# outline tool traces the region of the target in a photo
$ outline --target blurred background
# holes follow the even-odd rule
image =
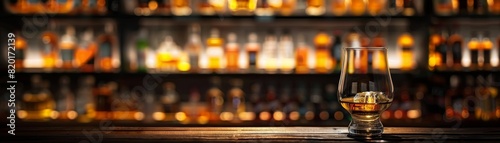
[[[7,0],[1,2],[0,35],[6,39],[8,33],[16,34],[16,110],[17,124],[36,126],[76,126],[97,125],[102,121],[112,121],[114,125],[140,126],[347,126],[351,117],[339,104],[337,98],[337,86],[340,74],[341,47],[387,47],[389,64],[376,66],[390,67],[395,88],[395,97],[391,106],[380,115],[384,126],[463,127],[500,126],[500,99],[497,95],[500,84],[499,59],[500,31],[500,0],[439,0],[425,1],[403,0],[127,0]],[[7,61],[7,39],[0,41],[3,61]],[[0,108],[1,114],[7,116],[9,109],[5,103]],[[9,100],[9,93],[4,91],[3,101]],[[1,76],[2,81],[9,80],[8,76]],[[7,62],[2,62],[2,69],[7,66]]]

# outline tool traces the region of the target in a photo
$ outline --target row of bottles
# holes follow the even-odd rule
[[[305,13],[305,14],[313,16],[325,15],[346,16],[350,15],[354,16],[369,15],[380,15],[384,14],[389,15],[399,15],[412,16],[416,14],[416,8],[414,0],[327,0],[138,0],[136,1],[128,1],[125,3],[125,7],[130,7],[129,10],[137,15],[165,15],[186,16],[194,14],[203,15],[224,15],[229,13],[236,16],[246,15],[269,16],[278,15],[287,16],[301,14]]]
[[[495,48],[495,45],[500,45],[500,36],[495,42],[494,38],[489,31],[472,31],[470,35],[466,35],[470,40],[466,42],[461,34],[456,30],[450,33],[450,30],[442,30],[439,32],[434,30],[431,34],[429,42],[429,68],[432,70],[461,70],[465,69],[472,70],[489,70],[499,65],[499,58],[497,54],[493,52]]]
[[[353,31],[347,32],[344,37],[340,31],[336,30],[330,34],[323,30],[319,30],[313,38],[311,44],[307,42],[305,35],[299,34],[293,37],[289,29],[282,29],[278,35],[275,30],[269,30],[264,35],[263,41],[259,41],[259,35],[253,32],[248,33],[244,44],[240,44],[237,35],[233,32],[229,32],[226,39],[222,36],[217,28],[212,28],[209,37],[205,39],[201,39],[200,34],[200,27],[195,24],[190,28],[187,43],[182,47],[178,45],[172,35],[167,34],[166,36],[160,39],[160,43],[158,47],[150,47],[149,41],[155,40],[146,36],[147,30],[143,28],[139,33],[136,42],[135,55],[128,59],[137,59],[131,61],[130,70],[134,72],[176,72],[205,73],[209,72],[224,73],[293,73],[301,74],[310,73],[331,73],[339,70],[342,47],[386,47],[386,38],[381,34],[371,38]],[[404,33],[397,39],[397,44],[402,54],[401,58],[403,62],[401,69],[406,70],[410,70],[414,68],[415,63],[413,53],[414,40],[412,35],[408,33]],[[369,66],[378,66],[375,68],[384,68],[388,65],[372,64]],[[367,68],[368,64],[356,68]],[[377,53],[372,53],[368,52],[367,57]]]
[[[96,86],[94,77],[90,76],[81,77],[76,90],[72,90],[70,78],[62,75],[56,92],[51,92],[48,82],[38,75],[34,75],[31,79],[31,88],[24,92],[18,106],[18,118],[27,121],[74,120],[80,122],[89,122],[93,120],[129,120],[149,122],[177,122],[185,124],[200,124],[230,122],[235,123],[254,121],[281,121],[286,120],[294,122],[331,121],[344,121],[348,119],[348,114],[340,106],[336,98],[336,84],[314,84],[308,88],[308,84],[302,83],[293,84],[284,82],[279,84],[272,82],[267,83],[253,82],[247,91],[243,85],[248,84],[239,79],[233,79],[229,81],[230,87],[227,92],[223,91],[221,78],[215,77],[210,79],[210,87],[205,91],[200,91],[199,87],[193,86],[190,90],[188,95],[180,95],[174,83],[168,82],[163,83],[158,92],[150,91],[142,95],[136,95],[127,88],[114,82],[101,82]]]
[[[41,36],[35,40],[29,41],[31,44],[19,34],[16,40],[16,69],[21,70],[34,66],[38,66],[46,71],[60,71],[99,72],[112,72],[116,71],[119,63],[118,52],[118,41],[115,35],[113,24],[108,23],[105,25],[104,32],[96,37],[92,28],[88,28],[80,33],[77,33],[74,26],[67,26],[63,34],[59,34],[56,30],[56,26],[52,23],[46,31],[42,32]],[[34,65],[34,61],[39,62],[40,65]],[[36,59],[32,58],[32,57],[40,57]],[[38,54],[41,56],[34,56]],[[32,55],[30,57],[26,55]]]
[[[49,88],[50,84],[38,75],[33,75],[31,85],[23,94],[17,104],[18,116],[21,120],[28,121],[70,120],[80,122],[90,122],[94,120],[117,120],[140,121],[148,123],[161,122],[167,122],[187,124],[207,124],[275,121],[288,121],[292,123],[312,123],[332,121],[336,122],[349,120],[349,114],[339,105],[337,97],[336,84],[332,83],[323,84],[317,83],[308,84],[304,82],[278,82],[254,80],[250,82],[239,79],[231,79],[223,82],[219,77],[211,77],[209,86],[201,87],[194,85],[185,85],[189,88],[177,88],[175,82],[164,82],[154,90],[143,92],[139,95],[122,83],[112,82],[100,82],[96,86],[96,79],[92,76],[79,77],[77,86],[71,86],[72,82],[67,76],[60,76],[57,89]],[[453,118],[459,118],[471,121],[490,121],[500,119],[500,98],[498,94],[498,86],[494,86],[493,75],[475,76],[469,75],[462,77],[455,75],[450,76],[449,82],[445,82],[446,77],[436,77],[443,80],[433,81],[431,85],[417,82],[413,89],[409,82],[398,86],[395,99],[389,108],[381,114],[381,120],[412,120],[412,122],[433,121],[441,121]]]
[[[434,0],[433,2],[434,6],[434,10],[437,15],[445,16],[456,15],[499,15],[500,13],[500,0]]]
[[[54,14],[106,14],[107,10],[107,5],[109,5],[106,0],[10,0],[4,1],[5,6],[7,10],[8,10],[12,13],[21,14],[39,14],[43,13]]]
[[[433,103],[441,106],[429,107],[435,109],[445,115],[446,118],[460,118],[468,120],[478,120],[487,121],[496,119],[500,119],[500,99],[498,96],[498,86],[494,86],[496,84],[493,80],[493,75],[489,75],[485,76],[481,75],[477,76],[467,75],[469,76],[461,77],[454,75],[450,76],[448,85],[435,87],[433,95],[437,95],[437,98],[433,99],[429,99],[426,101],[429,105]]]

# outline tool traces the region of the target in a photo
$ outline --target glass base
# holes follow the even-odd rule
[[[354,137],[358,136],[363,137],[370,137],[381,136],[383,132],[383,126],[379,119],[370,121],[359,121],[353,119],[350,124],[348,128],[349,134],[349,136],[354,136]]]

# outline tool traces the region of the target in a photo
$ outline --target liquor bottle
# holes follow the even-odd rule
[[[468,13],[469,9],[468,2],[470,0],[454,0],[453,2],[457,3],[458,4],[458,8],[459,14],[464,15],[470,14]]]
[[[449,39],[448,35],[449,35],[447,31],[442,31],[442,37],[441,35],[440,41],[436,46],[436,50],[437,50],[439,54],[438,55],[441,60],[441,62],[437,64],[439,68],[439,66],[445,67],[449,67],[450,64],[447,63],[453,63],[451,62],[450,62],[452,58],[449,56],[450,51],[449,50],[449,45],[447,41],[449,41]]]
[[[320,31],[315,37],[314,42],[316,50],[316,65],[315,69],[317,73],[328,73],[331,69],[333,67],[332,64],[333,64],[330,56],[329,48],[331,41],[330,43],[330,38],[328,34],[327,35],[324,31]]]
[[[438,33],[436,32],[431,35],[429,41],[430,41],[429,46],[429,65],[431,69],[438,68],[438,70],[441,70],[442,67],[446,66],[447,52],[447,32],[441,31],[441,33]]]
[[[179,100],[180,97],[175,89],[175,84],[171,82],[166,82],[168,83],[165,83],[163,88],[163,92],[160,96],[160,103],[162,107],[163,111],[165,115],[165,119],[168,121],[174,121],[175,119],[175,112],[176,114],[179,110],[178,107],[180,107]]]
[[[303,120],[307,111],[306,105],[307,103],[307,91],[306,84],[301,82],[302,83],[297,83],[295,93],[295,97],[294,97],[296,102],[299,107],[298,106],[299,117]]]
[[[77,117],[77,113],[75,111],[75,97],[73,93],[70,88],[70,81],[69,77],[65,76],[64,76],[62,77],[61,77],[59,86],[60,88],[58,92],[57,104],[56,109],[59,114],[59,119],[67,119],[72,120],[76,118]]]
[[[214,71],[219,71],[222,67],[223,69],[222,62],[222,58],[224,57],[223,46],[224,41],[223,40],[219,35],[219,30],[215,28],[213,28],[210,33],[210,37],[207,40],[207,45],[206,54],[208,58],[208,66],[209,70]]]
[[[172,14],[178,16],[186,16],[191,15],[192,11],[192,10],[190,6],[190,0],[171,0],[172,10]]]
[[[260,63],[262,63],[263,64],[259,64],[264,71],[268,73],[275,73],[277,70],[277,47],[278,45],[276,36],[275,36],[273,31],[268,31],[264,40],[262,54]]]
[[[224,98],[223,93],[220,89],[220,84],[221,81],[219,77],[212,77],[211,80],[212,87],[207,91],[207,100],[208,104],[209,120],[212,121],[217,121],[219,120],[219,116],[222,111],[222,110],[224,103]]]
[[[294,67],[295,67],[294,54],[294,47],[292,38],[288,30],[284,30],[280,38],[278,50],[278,57],[279,61],[278,65],[280,65],[280,71],[283,73],[291,73]]]
[[[471,33],[470,41],[468,43],[468,48],[470,52],[470,65],[473,69],[477,68],[478,64],[479,52],[480,40],[476,31],[475,31]],[[468,67],[467,65],[466,67]]]
[[[252,15],[256,8],[257,2],[257,0],[229,0],[229,8],[231,11],[232,15]]]
[[[454,6],[455,3],[455,5],[457,4],[456,1],[458,0],[436,0],[438,1],[433,1],[434,9],[434,10],[437,15],[446,16],[457,14],[458,10],[458,7]]]
[[[500,0],[491,0],[493,1],[488,1],[488,9],[490,14],[496,14],[496,15],[500,14]]]
[[[250,108],[247,110],[254,113],[254,115],[260,115],[260,114],[263,109],[263,107],[261,95],[263,95],[261,92],[261,84],[257,82],[253,84],[252,83],[250,90],[249,98]],[[254,118],[254,120],[257,120],[259,118]]]
[[[21,36],[20,32],[17,32],[15,42],[13,46],[15,46],[15,61],[16,59],[15,65],[14,65],[17,71],[19,71],[23,70],[24,67],[25,69],[24,64],[25,54],[27,50],[27,40],[22,37]]]
[[[338,65],[336,67],[332,67],[336,70],[340,70],[340,64],[336,64],[336,63],[340,63],[342,58],[342,42],[343,42],[341,38],[341,32],[339,31],[334,31],[333,33],[334,37],[332,46],[331,51],[332,62],[334,65]]]
[[[387,1],[385,0],[368,0],[367,3],[367,10],[370,15],[379,15],[385,12],[386,6],[387,5]]]
[[[481,15],[486,13],[487,11],[488,13],[488,4],[487,0],[469,0],[467,1],[468,9],[469,14],[476,14]]]
[[[463,41],[461,37],[458,33],[458,31],[456,31],[449,37],[448,42],[448,48],[450,48],[451,54],[451,58],[453,67],[458,68],[461,66],[462,60],[462,55],[463,55],[462,51]]]
[[[243,85],[243,81],[240,79],[234,79],[231,84],[232,86],[232,88],[228,91],[229,101],[229,111],[234,115],[233,122],[238,122],[240,121],[239,116],[241,113],[245,112],[245,98],[243,90],[241,89]]]
[[[76,48],[75,55],[76,67],[78,67],[79,68],[81,72],[94,72],[95,66],[95,55],[98,49],[97,46],[98,46],[93,37],[93,30],[91,29],[87,29],[82,35],[80,39],[81,39],[77,49]]]
[[[404,5],[403,0],[389,0],[388,9],[390,10],[388,11],[390,15],[400,15],[404,8],[403,5]]]
[[[66,70],[70,70],[74,68],[74,59],[75,51],[77,44],[76,45],[77,40],[75,36],[75,31],[74,27],[70,26],[66,28],[66,32],[65,35],[62,36],[59,45],[60,53],[62,64],[62,68]]]
[[[203,15],[213,15],[215,14],[215,10],[213,6],[212,6],[210,2],[212,0],[200,0],[196,1],[197,3],[197,10],[198,12],[196,13]]]
[[[136,98],[135,97],[131,95],[130,88],[125,86],[126,85],[120,85],[120,89],[118,93],[113,95],[112,99],[115,100],[111,102],[112,119],[115,120],[123,120],[136,121],[140,121],[144,119],[144,113],[138,109],[146,106],[142,103],[144,102],[139,102],[140,99]],[[149,93],[145,92],[143,96],[148,96]],[[115,101],[119,101],[120,102],[115,102]]]
[[[257,6],[255,11],[255,15],[260,16],[270,16],[274,15],[274,9],[271,7],[269,1],[271,0],[257,0]]]
[[[259,59],[260,45],[258,42],[258,38],[256,33],[250,33],[248,37],[248,42],[245,46],[248,59],[248,68],[250,72],[256,72],[258,65]]]
[[[238,66],[239,60],[239,56],[240,50],[239,45],[236,38],[237,38],[236,34],[231,32],[231,33],[228,34],[228,42],[225,49],[227,63],[226,61],[226,67],[227,71],[231,72],[235,72],[239,70],[239,64]]]
[[[164,41],[160,44],[156,51],[157,57],[156,55],[157,61],[157,68],[159,71],[170,72],[175,72],[177,68],[180,59],[181,51],[179,47],[175,43],[172,37],[173,36],[167,35],[169,36],[166,36]]]
[[[157,14],[166,15],[170,15],[172,10],[171,4],[170,0],[158,0],[158,9],[156,11]]]
[[[187,44],[185,46],[185,50],[188,54],[192,73],[193,72],[197,72],[199,69],[199,60],[200,54],[203,49],[203,44],[201,40],[200,33],[200,27],[198,24],[194,24],[192,25],[191,26],[190,33]]]
[[[107,7],[108,3],[107,5],[106,0],[96,0],[96,2],[95,7],[91,10],[93,10],[93,13],[98,14],[105,14],[107,11]]]
[[[411,16],[415,15],[416,11],[415,2],[412,0],[404,0],[403,9],[402,14],[405,16]]]
[[[321,110],[321,106],[322,102],[324,102],[325,99],[322,98],[321,87],[318,83],[314,83],[316,84],[313,84],[310,95],[310,100],[313,106],[314,107],[312,111],[316,117],[320,117]],[[320,120],[322,118],[316,118],[316,120]],[[328,118],[328,115],[325,117]]]
[[[14,1],[9,1],[5,2],[6,8],[12,13],[18,13],[22,14],[33,13],[44,12],[43,9],[44,9],[40,2],[40,1],[21,0],[18,0]]]
[[[480,59],[482,59],[480,64],[482,67],[489,68],[491,67],[491,52],[493,45],[493,44],[490,39],[490,35],[489,32],[484,32],[481,39],[480,50],[479,48],[481,55],[482,55]]]
[[[94,0],[76,0],[74,3],[74,7],[72,12],[70,13],[75,14],[90,14],[93,7],[95,7],[96,1]]]
[[[112,103],[115,92],[116,87],[116,83],[112,82],[108,82],[110,83],[105,83],[98,85],[95,101],[96,109],[95,107],[96,112],[95,117],[96,120],[109,120],[113,118],[111,110],[112,108]]]
[[[365,14],[366,9],[366,5],[365,0],[351,0],[350,7],[349,6],[350,10],[350,14],[355,16],[359,16]]]
[[[408,33],[404,33],[404,34],[400,36],[398,40],[398,44],[400,47],[402,51],[401,55],[402,57],[401,70],[412,70],[414,66],[413,49],[414,41],[412,36]]]
[[[111,23],[107,23],[105,26],[105,33],[100,36],[99,37],[97,41],[99,47],[98,47],[96,59],[96,70],[103,72],[112,72],[116,70],[116,66],[117,66],[114,61],[120,57],[117,56],[118,50],[118,42],[114,32],[114,27]]]
[[[147,71],[146,62],[146,55],[149,48],[149,44],[147,40],[148,39],[147,32],[149,32],[145,29],[141,29],[139,32],[139,35],[137,40],[136,41],[136,56],[137,58],[136,65],[134,70],[138,72],[145,72]]]
[[[72,11],[73,9],[74,4],[74,0],[48,0],[46,1],[42,1],[44,6],[47,13],[68,13]]]
[[[384,36],[383,38],[382,33],[379,34],[373,38],[371,45],[371,46],[376,47],[384,47],[386,46]],[[369,60],[369,65],[370,65],[375,69],[383,71],[381,70],[387,69],[387,65],[383,62],[374,62],[373,64],[372,60]],[[373,56],[375,58],[367,58],[370,59],[378,59],[375,61],[381,61],[382,59],[386,59],[385,54],[381,52],[372,53],[374,52],[372,51],[368,51],[369,56]]]
[[[296,65],[295,69],[295,73],[301,74],[308,73],[310,72],[309,65],[309,53],[310,49],[307,45],[306,43],[303,35],[299,35],[297,39],[297,48],[295,54]]]
[[[77,113],[78,121],[81,122],[85,122],[83,123],[90,122],[95,116],[95,111],[94,94],[95,94],[94,90],[94,86],[95,78],[92,76],[86,76],[82,78],[81,78],[78,87],[76,94],[76,104],[75,109]]]
[[[297,3],[296,0],[282,0],[282,4],[280,10],[279,10],[281,15],[285,16],[289,16],[293,14],[295,11]]]
[[[227,3],[226,0],[209,0],[209,3],[213,8],[217,14],[224,14],[226,11],[226,7]]]
[[[273,114],[281,109],[281,105],[279,101],[278,99],[277,101],[277,93],[275,83],[271,81],[268,85],[267,87],[267,91],[265,94],[265,100],[266,105],[263,111],[259,116],[262,117],[261,120],[267,120],[271,119]],[[267,118],[266,119],[266,114],[269,114],[269,117]]]
[[[52,70],[55,66],[58,53],[58,37],[54,31],[56,26],[55,23],[49,23],[49,29],[43,33],[42,32],[41,38],[43,46],[42,57],[44,62],[43,66],[45,70]]]
[[[146,15],[151,15],[151,12],[148,5],[149,5],[149,0],[137,0],[137,5],[135,9],[134,10],[134,14],[140,16],[138,15],[143,15],[148,16]]]
[[[42,121],[46,121],[51,118],[54,114],[55,102],[49,89],[49,85],[47,81],[43,81],[40,75],[33,75],[31,78],[31,89],[26,91],[23,95],[21,101],[21,105],[20,109],[17,113],[19,118],[25,120]]]
[[[324,0],[307,0],[307,6],[305,10],[306,14],[308,15],[315,16],[323,15],[325,12],[325,4]]]
[[[331,2],[331,6],[332,14],[336,16],[342,16],[346,14],[348,7],[349,1],[345,0],[332,0]]]

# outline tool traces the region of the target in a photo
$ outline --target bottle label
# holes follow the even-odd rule
[[[111,45],[109,42],[104,42],[100,44],[99,51],[99,57],[111,57],[112,54]]]
[[[342,51],[341,47],[342,48],[340,43],[336,43],[333,47],[333,49],[332,49],[334,54],[332,55],[333,57],[334,58],[338,61],[340,61],[341,55],[341,49]]]
[[[222,58],[224,52],[223,51],[221,47],[207,47],[207,51],[206,51],[208,56],[211,57],[218,57]]]
[[[61,49],[61,57],[62,61],[66,62],[68,61],[72,61],[74,56],[74,50],[72,49]]]
[[[459,42],[454,42],[452,45],[453,62],[454,63],[461,63],[462,53],[462,44]]]
[[[248,51],[249,65],[252,66],[256,66],[257,62],[257,52],[253,51],[249,52]]]
[[[144,68],[146,63],[145,64],[146,58],[145,60],[146,56],[146,51],[144,50],[138,50],[137,53],[138,67],[140,68]]]

